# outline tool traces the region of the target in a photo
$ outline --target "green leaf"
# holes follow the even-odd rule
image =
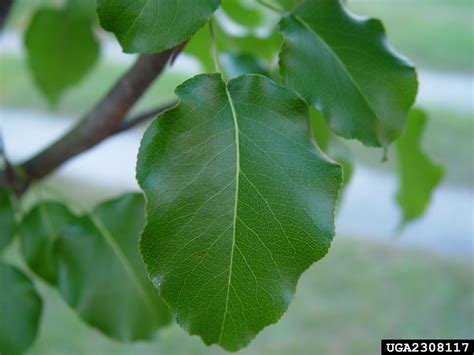
[[[319,147],[327,154],[341,165],[343,172],[343,189],[347,186],[353,174],[354,166],[352,153],[348,147],[338,138],[330,130],[320,112],[315,109],[311,109],[311,123],[313,135]]]
[[[404,128],[408,111],[414,102],[417,90],[416,72],[410,63],[394,51],[387,43],[382,23],[377,20],[357,17],[349,13],[338,0],[306,0],[295,9],[293,13],[285,16],[280,23],[280,30],[286,39],[280,55],[280,69],[284,82],[298,92],[324,115],[333,131],[344,138],[355,138],[369,146],[386,146],[401,134]]]
[[[125,341],[151,338],[156,330],[170,321],[170,313],[148,278],[141,258],[138,251],[138,239],[144,223],[144,200],[141,194],[128,194],[120,198],[104,203],[96,208],[91,214],[80,217],[66,228],[62,237],[57,240],[55,247],[55,255],[58,267],[58,287],[65,300],[80,316],[86,322],[109,336]]]
[[[313,108],[310,111],[312,132],[317,144],[322,150],[326,152],[330,144],[333,139],[333,136],[331,131],[325,122],[325,121],[320,112]]]
[[[97,10],[102,27],[106,30],[114,33],[118,39],[125,53],[148,53],[159,52],[173,47],[185,41],[200,29],[220,4],[220,0],[101,0],[97,0]]]
[[[42,306],[42,302],[31,281],[26,275],[14,267],[0,262],[0,353],[4,355],[21,354],[32,344],[37,335],[38,327]]]
[[[78,83],[92,68],[99,57],[99,45],[92,31],[92,20],[78,11],[73,11],[73,8],[57,9],[42,8],[35,13],[25,35],[25,43],[29,66],[38,87],[48,99],[51,104],[55,105],[64,91]]]
[[[11,201],[9,192],[5,188],[0,188],[0,251],[2,251],[10,242],[13,239],[15,226],[16,226],[15,215]]]
[[[232,20],[245,26],[251,27],[255,27],[263,23],[263,15],[261,11],[255,7],[259,6],[254,2],[256,1],[246,3],[241,0],[224,0],[222,3],[222,7],[224,11]]]
[[[76,218],[72,212],[65,206],[59,203],[53,202],[42,202],[33,208],[22,220],[17,230],[21,243],[21,248],[24,258],[31,270],[50,284],[56,284],[57,278],[57,268],[53,253],[54,244],[66,226],[74,221]]]
[[[403,213],[402,224],[403,225],[421,216],[424,212],[429,204],[433,191],[440,182],[444,174],[444,169],[440,166],[433,163],[425,153],[421,150],[421,142],[423,131],[425,127],[427,119],[423,111],[413,109],[410,113],[406,132],[399,139],[396,143],[399,163],[400,185],[397,195],[397,201]]]
[[[341,183],[341,170],[338,165],[328,161],[311,141],[308,105],[295,93],[263,76],[245,75],[225,83],[219,74],[198,75],[177,88],[176,93],[182,102],[176,107],[164,113],[150,125],[142,140],[137,167],[137,178],[147,198],[147,223],[142,235],[140,248],[152,280],[172,310],[178,323],[191,334],[199,334],[206,344],[216,343],[228,350],[234,351],[248,344],[262,328],[278,321],[289,305],[301,273],[327,253],[334,234],[334,208]]]
[[[264,63],[256,57],[249,54],[243,53],[235,53],[228,52],[221,54],[220,59],[221,64],[226,76],[231,78],[239,76],[245,74],[258,74],[266,76],[270,76],[270,74]]]

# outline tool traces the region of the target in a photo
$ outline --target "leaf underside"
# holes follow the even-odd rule
[[[382,23],[377,20],[357,17],[349,13],[339,0],[306,0],[291,13],[285,16],[280,23],[280,31],[286,39],[280,55],[280,69],[284,82],[303,96],[306,100],[323,114],[334,132],[342,137],[350,139],[354,138],[369,146],[388,146],[403,130],[409,108],[413,105],[417,91],[417,80],[415,70],[407,60],[396,53],[387,43]]]
[[[307,104],[295,93],[259,75],[244,75],[225,83],[219,74],[198,75],[178,87],[176,93],[181,101],[177,107],[161,115],[148,129],[141,144],[137,169],[137,178],[147,198],[147,223],[142,236],[140,248],[152,280],[172,310],[178,323],[190,333],[200,335],[206,344],[216,343],[228,350],[235,351],[247,345],[262,328],[277,321],[286,310],[294,292],[298,278],[303,271],[326,254],[334,234],[334,208],[341,183],[341,167],[327,159],[312,142]]]

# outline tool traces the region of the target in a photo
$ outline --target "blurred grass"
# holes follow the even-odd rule
[[[464,113],[435,108],[421,108],[428,113],[428,120],[426,128],[422,138],[422,148],[430,157],[435,162],[444,166],[445,170],[445,174],[443,181],[455,185],[460,185],[468,187],[474,187],[474,158],[472,152],[474,148],[474,141],[473,137],[474,127],[474,121],[471,113]],[[356,161],[372,167],[389,171],[395,171],[397,162],[394,146],[389,147],[388,161],[383,163],[381,161],[383,154],[382,149],[367,148],[355,141],[348,142]]]
[[[473,55],[474,47],[474,23],[473,19],[474,5],[473,0],[348,0],[349,7],[354,12],[361,15],[380,18],[384,23],[390,43],[397,49],[414,61],[417,66],[448,70],[469,71],[474,71]]]
[[[300,280],[295,297],[288,311],[278,324],[265,328],[241,354],[305,355],[309,354],[342,355],[357,355],[378,354],[380,338],[470,338],[474,332],[474,282],[472,278],[472,262],[449,261],[421,252],[393,248],[389,245],[340,238],[336,238],[331,251],[326,258],[309,269]],[[107,338],[83,324],[64,303],[55,291],[41,284],[39,288],[46,303],[39,337],[28,355],[64,355],[95,354],[99,355],[192,354],[224,354],[218,347],[206,348],[197,337],[190,337],[175,324],[157,333],[157,339],[149,343],[121,344]]]

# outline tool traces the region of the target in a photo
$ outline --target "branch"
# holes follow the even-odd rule
[[[177,103],[177,101],[172,101],[161,106],[155,109],[145,112],[126,120],[122,121],[121,125],[119,126],[113,134],[117,134],[143,123],[163,112],[168,109],[174,107]]]
[[[41,152],[16,168],[20,173],[15,177],[22,180],[22,190],[18,193],[23,193],[31,182],[45,177],[71,158],[91,148],[110,136],[125,129],[122,125],[125,116],[154,80],[158,77],[169,62],[174,60],[184,47],[185,43],[174,48],[157,54],[140,56],[130,70],[120,79],[103,99],[80,122],[61,138]],[[5,177],[0,177],[0,185],[5,184]]]
[[[13,0],[1,0],[0,3],[0,29],[2,29],[7,18],[10,10],[13,4]]]

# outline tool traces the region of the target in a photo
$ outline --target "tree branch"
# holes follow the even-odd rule
[[[66,161],[92,147],[112,135],[134,125],[123,121],[126,115],[154,80],[158,77],[169,62],[174,60],[184,47],[185,43],[174,48],[157,54],[140,56],[130,70],[120,79],[103,99],[74,127],[62,137],[37,155],[15,168],[20,173],[14,178],[23,180],[21,184],[17,184],[23,190],[16,192],[21,194],[27,189],[29,184],[46,176],[62,165]],[[0,176],[0,186],[9,182],[6,176]]]
[[[152,110],[145,112],[133,117],[123,121],[113,134],[117,134],[127,130],[133,127],[141,124],[156,116],[166,110],[173,107],[177,104],[177,101],[172,101]]]
[[[1,0],[0,3],[0,29],[2,29],[13,3],[13,0]]]

